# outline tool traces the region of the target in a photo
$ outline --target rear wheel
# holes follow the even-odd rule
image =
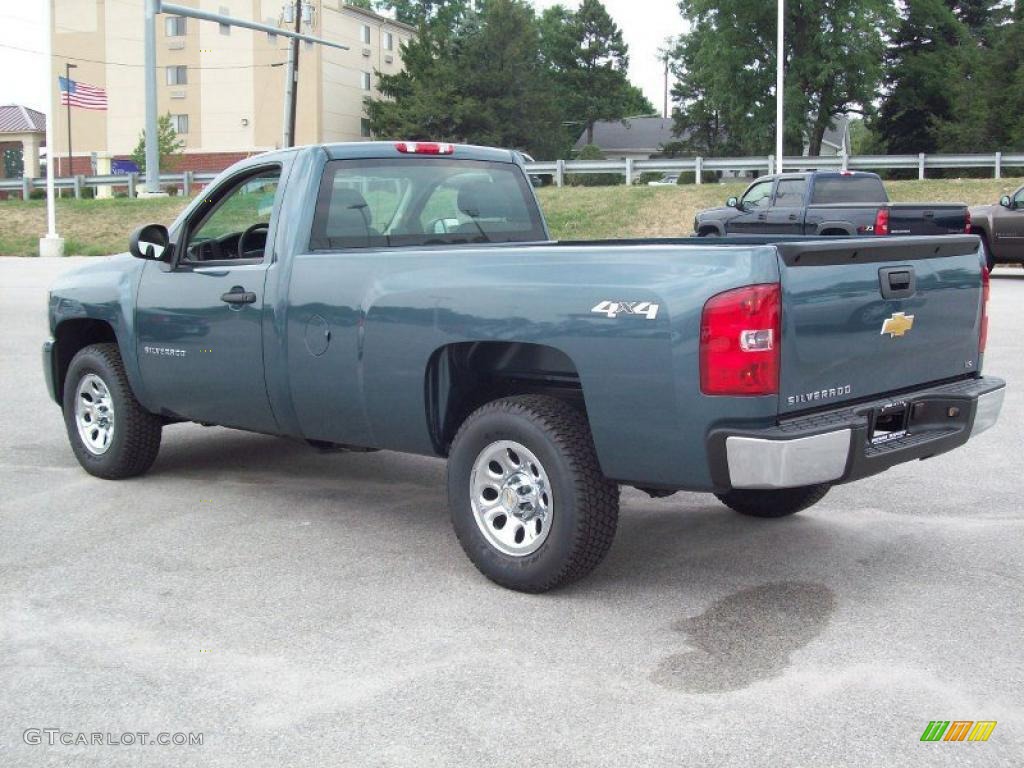
[[[143,409],[132,393],[117,346],[107,343],[88,346],[78,352],[72,360],[64,382],[63,411],[69,441],[79,463],[90,474],[107,479],[118,479],[144,474],[155,461],[160,446],[162,426],[160,418]]]
[[[543,592],[563,585],[590,573],[606,555],[615,534],[618,514],[618,486],[601,474],[587,421],[582,413],[556,398],[541,396],[520,396],[497,400],[481,407],[467,418],[453,442],[448,463],[448,495],[453,526],[466,555],[483,574],[504,587],[526,592]]]
[[[757,490],[735,489],[725,493],[716,495],[721,502],[735,511],[745,515],[763,518],[777,518],[791,515],[814,505],[824,497],[830,488],[830,484],[819,484],[794,488]]]

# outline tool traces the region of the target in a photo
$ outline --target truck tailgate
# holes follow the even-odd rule
[[[966,204],[935,204],[889,203],[889,232],[893,235],[940,235],[965,233],[968,225]]]
[[[981,319],[981,264],[977,237],[964,235],[924,238],[829,240],[779,244],[782,297],[782,325],[780,385],[780,411],[786,413],[817,408],[971,374],[979,370],[979,334]]]

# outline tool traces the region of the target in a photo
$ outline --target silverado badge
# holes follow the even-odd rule
[[[902,312],[896,312],[890,317],[884,320],[880,334],[883,335],[888,333],[891,338],[899,337],[903,336],[912,329],[914,322],[914,315],[907,315]]]

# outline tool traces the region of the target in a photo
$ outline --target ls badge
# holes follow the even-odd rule
[[[899,337],[903,336],[912,329],[914,322],[914,315],[907,315],[902,312],[896,312],[890,317],[886,319],[883,323],[880,335],[889,334],[891,338]]]

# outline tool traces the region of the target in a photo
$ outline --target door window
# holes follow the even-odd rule
[[[755,184],[750,188],[744,196],[742,202],[744,208],[748,210],[766,208],[770,204],[773,181],[764,181]]]
[[[774,203],[775,207],[798,208],[802,206],[807,186],[806,179],[782,179],[778,184]]]
[[[1013,200],[1015,208],[1019,209],[1024,208],[1024,186],[1015,193]]]
[[[183,260],[191,262],[203,262],[233,260],[257,261],[263,259],[269,225],[280,176],[280,167],[261,170],[234,184],[225,195],[214,195],[207,199],[194,215]]]

